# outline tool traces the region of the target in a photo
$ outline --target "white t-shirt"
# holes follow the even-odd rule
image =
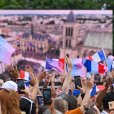
[[[104,110],[100,113],[103,114],[110,114]]]

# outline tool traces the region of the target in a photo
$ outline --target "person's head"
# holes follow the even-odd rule
[[[90,109],[86,111],[85,114],[96,114],[96,113],[93,108],[88,108]]]
[[[31,100],[25,97],[21,97],[20,102],[20,107],[21,111],[27,112],[25,113],[27,114],[36,114],[36,107],[35,103]]]
[[[2,114],[21,114],[19,107],[19,94],[12,90],[10,90],[2,89],[0,92],[0,101],[2,105],[1,104],[1,108]]]
[[[51,114],[51,111],[48,109],[47,109],[42,113],[40,114]]]
[[[7,91],[14,90],[12,91],[17,91],[17,87],[18,88],[16,83],[13,81],[7,81],[4,83],[3,84],[1,88],[4,89],[9,90]]]
[[[68,96],[64,98],[68,103],[68,110],[72,110],[76,108],[77,108],[77,100],[75,96]]]
[[[59,111],[64,114],[68,109],[68,103],[64,100],[60,98],[56,98],[55,97],[54,102],[55,109]]]
[[[114,93],[110,92],[112,93],[107,93],[103,98],[102,103],[103,101],[103,109],[107,111],[109,111],[109,106],[108,102],[114,101]]]

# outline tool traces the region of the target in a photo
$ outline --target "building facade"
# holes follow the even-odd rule
[[[76,56],[77,56],[77,50],[75,48],[78,42],[77,39],[78,41],[78,36],[80,25],[79,23],[76,23],[73,12],[71,11],[69,15],[68,16],[67,20],[66,21],[63,25],[63,40],[62,38],[63,45],[61,49],[60,50],[60,58],[64,57],[66,54],[70,54],[68,55],[72,58]]]
[[[20,39],[20,47],[23,52],[33,52],[35,55],[35,53],[38,54],[43,54],[47,53],[48,49],[48,40],[46,36],[47,35],[38,34],[34,34],[34,38],[30,33],[25,33],[21,36],[23,37]]]
[[[90,54],[89,52],[92,52],[91,55],[95,53],[97,51],[103,48],[107,54],[112,52],[112,28],[111,23],[107,23],[103,24],[101,23],[97,23],[97,24],[93,22],[81,24],[75,17],[75,16],[72,11],[71,11],[68,16],[66,21],[63,25],[63,35],[62,42],[63,44],[61,49],[60,50],[60,58],[64,57],[67,54],[69,54],[70,58],[74,58],[78,56],[78,55],[83,56]],[[81,42],[78,41],[80,40]]]

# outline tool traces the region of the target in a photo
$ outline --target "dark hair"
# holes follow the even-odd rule
[[[38,114],[42,114],[48,110],[46,106],[43,104],[39,106],[38,110]]]
[[[77,100],[75,96],[67,96],[64,98],[62,98],[68,102],[68,110],[72,110],[77,108],[78,107],[77,104]]]
[[[90,109],[86,111],[85,114],[95,114],[95,110],[94,112],[93,108],[88,108]]]
[[[104,96],[102,101],[103,103],[103,109],[108,110],[109,110],[109,107],[108,102],[113,101],[114,101],[114,93],[113,92],[109,92],[111,93],[108,93]]]
[[[110,92],[114,93],[114,85],[110,85]]]
[[[20,99],[20,107],[21,111],[27,112],[25,113],[27,114],[36,114],[36,107],[35,103],[31,100],[27,98],[23,97]]]

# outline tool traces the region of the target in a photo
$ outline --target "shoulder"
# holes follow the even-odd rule
[[[107,112],[103,110],[100,114],[109,114]]]

